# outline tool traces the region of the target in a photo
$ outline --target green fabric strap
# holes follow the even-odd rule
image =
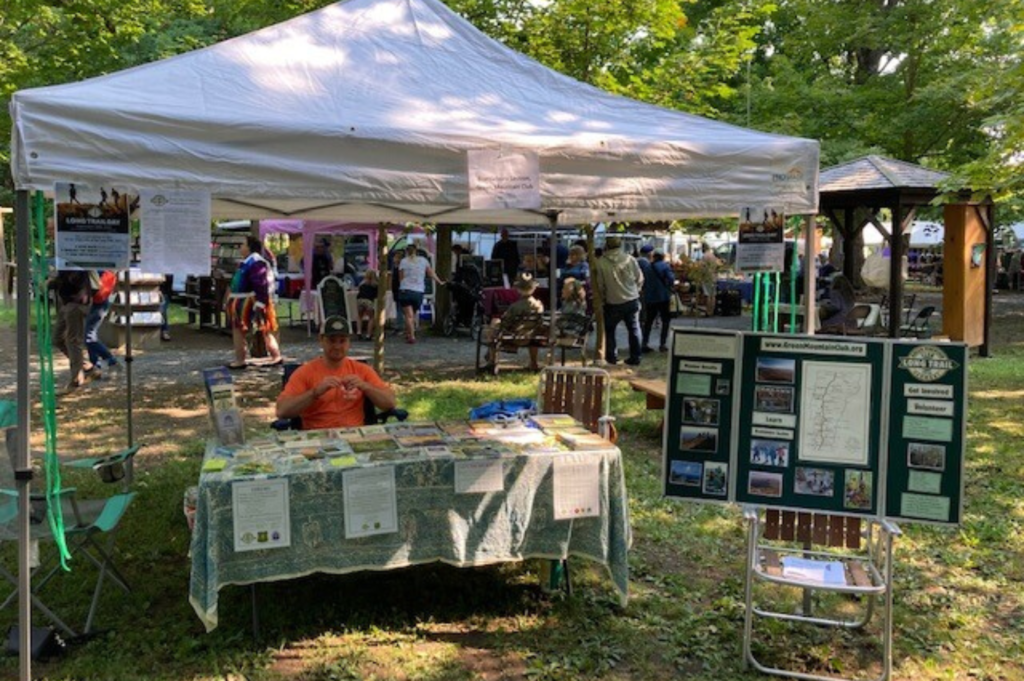
[[[757,271],[754,275],[753,290],[753,304],[752,327],[752,331],[756,332],[759,331],[760,309],[760,298],[761,274]]]
[[[36,246],[33,253],[34,260],[32,269],[35,295],[35,315],[40,368],[40,395],[45,437],[44,471],[48,512],[47,516],[55,543],[58,548],[61,566],[65,570],[69,570],[67,563],[71,556],[66,543],[64,522],[60,497],[62,487],[57,447],[56,396],[54,377],[51,321],[47,291],[46,223],[44,211],[45,206],[42,192],[35,192],[33,208]]]

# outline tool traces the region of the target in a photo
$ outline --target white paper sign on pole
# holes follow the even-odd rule
[[[541,209],[541,200],[539,178],[539,156],[533,152],[515,152],[495,150],[469,150],[468,155],[468,172],[469,202],[471,210],[516,209]]]
[[[560,520],[585,517],[595,517],[600,515],[600,458],[593,455],[574,454],[556,458],[553,463],[554,520]]]
[[[175,275],[175,281],[183,283],[188,275],[209,276],[211,259],[211,199],[209,193],[177,190],[147,190],[141,190],[141,252],[146,271]]]
[[[289,488],[287,479],[239,481],[232,484],[232,504],[234,527],[234,548],[235,552],[280,548],[290,546],[290,521]]]
[[[394,466],[343,471],[343,481],[345,525],[345,535],[347,539],[397,532],[397,505]]]
[[[736,251],[735,270],[742,272],[781,272],[785,270],[784,214],[782,208],[758,207],[748,207],[741,210]]]
[[[56,265],[58,269],[126,270],[130,265],[131,252],[130,231],[130,219],[132,210],[137,206],[137,196],[124,189],[111,186],[95,189],[82,184],[68,183],[57,183],[55,187]]]

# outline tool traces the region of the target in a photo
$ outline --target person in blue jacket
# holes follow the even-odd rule
[[[651,332],[655,318],[661,319],[660,343],[658,351],[667,352],[667,341],[671,321],[670,302],[675,282],[674,274],[670,264],[666,261],[664,252],[659,249],[653,249],[653,261],[649,261],[649,270],[645,271],[644,285],[643,289],[644,295],[645,314],[643,330],[643,353],[654,351],[649,345]],[[644,246],[641,250],[642,255],[640,265],[651,255],[651,251],[643,252],[651,246]]]

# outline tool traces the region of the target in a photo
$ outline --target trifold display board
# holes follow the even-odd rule
[[[705,501],[736,502],[797,510],[956,524],[961,518],[966,397],[966,348],[961,344],[838,337],[815,337],[676,329],[673,339],[664,448],[665,495]]]

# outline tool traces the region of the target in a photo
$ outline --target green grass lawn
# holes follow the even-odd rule
[[[202,443],[186,442],[159,467],[145,470],[136,482],[139,495],[118,536],[120,563],[136,590],[129,596],[109,589],[98,618],[106,633],[74,647],[65,659],[35,667],[36,677],[58,679],[393,679],[737,679],[765,678],[741,669],[744,533],[738,510],[661,498],[659,414],[642,411],[643,401],[621,381],[612,395],[625,461],[634,543],[631,555],[631,602],[621,610],[603,572],[577,560],[575,598],[543,593],[534,563],[467,570],[430,566],[338,577],[320,576],[259,586],[263,641],[252,640],[248,588],[226,587],[220,597],[221,626],[207,635],[187,601],[189,573],[188,535],[181,509],[182,490],[198,479]],[[895,679],[1024,679],[1024,460],[1020,455],[1024,425],[1024,348],[1009,345],[996,348],[996,359],[971,361],[965,520],[961,528],[947,529],[906,523],[897,545],[894,672]],[[808,671],[859,674],[855,669],[878,651],[866,635],[802,630],[774,624],[763,631],[773,644],[765,657]],[[402,402],[418,419],[462,418],[469,407],[497,397],[531,395],[536,378],[514,374],[475,383],[419,378],[404,386]],[[46,586],[46,601],[80,623],[90,596],[80,581],[91,569],[76,564],[76,572]],[[0,661],[0,674],[16,674],[16,657]],[[69,482],[96,492],[100,483],[84,478]],[[13,623],[13,609],[6,610],[0,627]]]

